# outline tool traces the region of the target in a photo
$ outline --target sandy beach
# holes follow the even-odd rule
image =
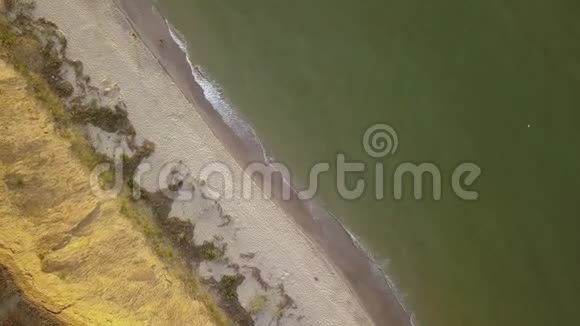
[[[329,216],[314,220],[299,201],[278,202],[255,195],[246,200],[240,196],[243,183],[251,183],[254,195],[262,191],[242,170],[246,162],[261,159],[261,154],[251,145],[238,138],[224,123],[205,98],[201,89],[194,81],[184,54],[172,39],[162,18],[148,1],[38,0],[37,15],[56,23],[67,39],[69,57],[83,62],[86,74],[90,75],[95,84],[118,86],[139,139],[147,139],[156,144],[156,151],[149,160],[151,171],[143,175],[141,186],[151,192],[159,191],[159,179],[170,163],[186,167],[194,177],[210,164],[217,162],[228,167],[233,176],[233,199],[220,200],[218,209],[215,201],[199,197],[186,201],[175,201],[169,215],[195,223],[195,243],[212,242],[224,249],[227,264],[203,264],[195,267],[199,276],[218,279],[235,270],[247,277],[238,289],[241,304],[248,309],[256,292],[268,298],[266,312],[258,316],[256,324],[267,325],[276,320],[282,325],[409,325],[409,317],[389,289],[385,279],[337,222]],[[282,319],[273,315],[280,300],[285,296],[291,298],[293,304],[287,306]],[[231,218],[226,225],[220,218],[222,209]]]

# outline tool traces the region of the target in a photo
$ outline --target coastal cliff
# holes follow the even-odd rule
[[[135,221],[148,221],[147,213],[123,197],[105,201],[96,196],[89,185],[90,169],[99,157],[82,136],[79,114],[75,117],[63,108],[63,99],[75,89],[72,84],[54,76],[48,79],[55,57],[48,50],[50,46],[50,24],[43,21],[35,22],[26,16],[26,7],[12,1],[4,1],[0,20],[0,225],[0,324],[11,325],[106,324],[173,324],[212,325],[227,324],[226,320],[177,260],[167,259],[174,255],[172,247],[158,239],[156,243]]]

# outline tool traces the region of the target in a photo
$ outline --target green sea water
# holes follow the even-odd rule
[[[370,191],[361,199],[346,202],[337,193],[333,173],[322,176],[318,200],[339,217],[374,255],[396,285],[402,300],[420,325],[445,326],[579,325],[580,293],[580,2],[576,0],[318,0],[314,1],[246,0],[159,0],[159,7],[189,42],[192,62],[202,67],[223,88],[224,94],[259,136],[269,155],[290,165],[297,180],[304,182],[312,164],[322,161],[335,162],[337,153],[345,153],[350,160],[385,163],[387,189],[384,200],[376,201]],[[391,182],[395,165],[404,162],[433,162],[441,168],[444,186],[441,200],[414,200],[409,190],[401,201],[393,200]],[[364,151],[360,141],[367,126],[382,122],[393,126],[399,135],[398,153],[379,160],[371,159]],[[484,172],[472,187],[481,195],[477,201],[460,201],[450,187],[452,169],[464,161],[475,162]],[[372,189],[374,176],[369,172],[361,175]]]

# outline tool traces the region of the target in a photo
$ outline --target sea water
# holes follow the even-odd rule
[[[263,146],[267,159],[280,161],[290,166],[294,182],[307,185],[310,170],[316,163],[329,162],[332,171],[322,175],[316,200],[338,218],[371,254],[397,289],[400,299],[420,325],[448,326],[459,325],[575,325],[580,304],[580,220],[580,177],[577,171],[580,163],[580,1],[454,0],[433,1],[355,0],[282,1],[278,0],[160,0],[158,5],[171,24],[182,34],[197,81],[216,110],[240,137],[252,137]],[[441,175],[441,200],[432,197],[433,180],[425,176],[423,199],[414,199],[412,178],[403,178],[403,199],[395,199],[396,169],[406,163],[436,165]],[[398,151],[379,158],[370,156],[362,142],[366,129],[378,123],[390,125],[397,134]],[[367,171],[348,175],[346,182],[352,189],[361,177],[368,185],[362,198],[346,201],[337,188],[337,155],[342,154],[350,161],[365,162]],[[452,185],[454,169],[467,161],[481,168],[481,175],[468,188],[478,193],[478,200],[462,200]],[[375,164],[383,163],[384,196],[377,201]]]

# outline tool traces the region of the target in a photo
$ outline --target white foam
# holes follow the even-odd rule
[[[202,67],[193,64],[190,58],[188,46],[183,35],[171,25],[169,21],[165,20],[168,29],[172,38],[185,54],[187,61],[191,68],[193,77],[196,82],[202,89],[205,97],[222,118],[224,122],[239,137],[244,140],[251,139],[260,148],[265,162],[270,162],[274,161],[272,157],[267,156],[266,151],[262,143],[258,137],[254,129],[242,118],[239,115],[231,103],[223,93],[223,89],[216,81],[209,77],[208,73],[204,71]]]

